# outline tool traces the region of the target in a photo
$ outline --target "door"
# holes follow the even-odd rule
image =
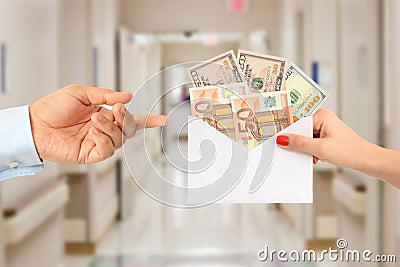
[[[340,0],[338,14],[339,26],[339,34],[338,38],[339,48],[339,114],[343,121],[351,128],[364,138],[373,143],[381,145],[382,102],[381,101],[383,93],[381,84],[380,39],[379,33],[381,22],[380,16],[381,0],[355,0],[351,1]],[[365,197],[363,203],[365,208],[361,215],[351,212],[352,208],[348,206],[355,202],[350,200],[344,205],[339,205],[339,235],[346,238],[351,248],[360,249],[369,249],[378,253],[380,248],[380,218],[381,182],[375,178],[357,172],[344,169],[342,174],[345,179],[337,178],[335,185],[346,184],[349,190],[357,195],[357,187]],[[334,190],[340,191],[340,186],[334,186]],[[351,184],[356,185],[351,188]]]
[[[43,0],[39,1],[19,0],[2,0],[0,3],[0,39],[2,55],[2,93],[0,99],[0,108],[27,104],[32,102],[57,88],[57,77],[58,73],[57,62],[58,10],[58,0]]]

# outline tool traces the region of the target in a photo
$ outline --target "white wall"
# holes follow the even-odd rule
[[[160,71],[161,67],[161,47],[157,37],[149,34],[134,34],[124,27],[119,30],[119,46],[120,56],[119,61],[121,90],[125,91],[129,91],[135,94],[141,87],[142,84],[154,74]],[[147,155],[154,160],[159,155],[160,147],[159,128],[147,130],[144,138],[144,131],[139,131],[135,137],[127,141],[124,146],[124,153],[130,158],[132,158],[132,152],[136,155]],[[129,108],[130,111],[134,110],[138,113],[147,114],[152,106],[154,99],[161,95],[161,82],[159,78],[158,83],[160,87],[156,86],[147,91],[140,91],[144,94],[136,94],[134,99]],[[126,164],[123,164],[124,168],[122,173],[123,183],[123,218],[128,218],[132,213],[133,198],[138,188],[136,185],[132,186],[133,181]],[[136,159],[136,163],[139,167],[142,162],[147,162],[148,158],[142,157]],[[137,169],[135,173],[142,177],[148,170],[141,168],[139,175]],[[156,108],[153,112],[157,114],[161,113],[160,108]],[[145,138],[151,142],[146,142],[146,147],[143,144]]]
[[[379,61],[380,26],[379,6],[380,0],[339,0],[339,67],[339,107],[340,115],[344,122],[364,138],[374,143],[381,144],[380,120],[383,116],[381,109],[381,98],[383,91],[380,81],[381,75],[380,71],[382,67]],[[368,208],[363,219],[363,224],[349,224],[343,219],[340,233],[349,233],[347,239],[349,243],[356,243],[362,241],[362,247],[375,251],[379,250],[380,226],[381,217],[380,212],[380,182],[375,178],[345,169],[344,174],[354,180],[357,180],[366,186],[366,200],[365,204]],[[363,236],[359,236],[356,229],[363,228]],[[353,214],[348,220],[359,220]]]
[[[385,97],[384,101],[385,124],[386,140],[385,144],[392,149],[400,150],[400,143],[399,139],[400,133],[400,122],[399,118],[400,114],[400,105],[397,103],[400,98],[400,77],[399,73],[400,69],[400,54],[399,50],[400,44],[400,2],[396,0],[385,0],[386,13],[385,33],[385,52],[386,50],[385,59],[384,73],[385,87]]]
[[[197,43],[167,43],[162,45],[162,61],[164,66],[171,66],[182,63],[198,61],[207,60],[217,55],[232,49],[238,49],[238,42],[231,41],[233,42],[226,42],[220,43],[214,46],[206,46],[199,42]]]
[[[281,0],[249,0],[249,8],[247,13],[241,14],[227,13],[227,2],[224,0],[171,0],[167,1],[149,0],[120,0],[120,23],[134,32],[180,32],[185,31],[214,32],[248,32],[254,30],[267,30],[271,41],[270,52],[274,54],[280,54],[280,28],[279,30]]]
[[[282,56],[287,57],[311,76],[312,64],[314,61],[319,63],[320,76],[319,83],[329,94],[328,100],[324,103],[323,107],[338,112],[338,79],[337,75],[338,69],[338,39],[337,41],[338,30],[337,26],[338,22],[337,0],[327,0],[323,1],[313,0],[301,0],[297,1],[287,0],[283,0],[281,11],[281,32]],[[321,218],[328,218],[332,221],[335,221],[335,215],[332,204],[333,198],[330,192],[332,179],[328,173],[322,173],[315,171],[314,179],[315,203],[311,205],[292,204],[292,205],[283,204],[282,209],[294,224],[297,232],[301,233],[308,239],[328,238],[327,233],[331,235],[336,232],[336,229],[327,229],[331,226],[322,225],[318,223]],[[319,228],[325,230],[322,234],[318,232]],[[334,167],[328,166],[329,170],[334,171]],[[329,193],[320,194],[321,191]],[[335,236],[329,236],[329,238],[335,238]],[[321,163],[316,168],[317,171]]]
[[[7,94],[0,94],[0,107],[4,108],[32,103],[39,98],[53,91],[57,86],[57,48],[58,44],[57,40],[59,0],[42,0],[33,2],[26,0],[4,0],[0,2],[0,42],[5,44],[7,57]]]
[[[4,94],[0,94],[0,109],[15,106],[30,104],[39,98],[55,90],[58,83],[57,62],[58,48],[58,24],[59,0],[42,0],[34,2],[26,0],[4,0],[0,2],[0,42],[6,43],[7,49],[7,85],[8,91]],[[46,162],[46,168],[38,175],[34,177],[21,177],[2,182],[2,189],[1,200],[3,207],[10,207],[15,206],[21,198],[29,192],[34,192],[51,180],[57,178],[58,171],[58,167],[55,163]]]
[[[97,72],[97,78],[96,85],[100,87],[115,89],[116,74],[115,47],[117,20],[117,0],[61,0],[60,15],[59,19],[60,23],[59,30],[60,45],[59,52],[59,82],[60,86],[65,86],[69,84],[76,83],[86,85],[94,85],[94,69],[96,66]],[[94,67],[94,50],[95,46],[97,50],[97,63]]]
[[[282,0],[281,21],[282,33],[281,37],[282,51],[282,56],[287,57],[311,76],[312,63],[315,61],[319,63],[319,84],[329,93],[329,97],[324,107],[338,113],[339,98],[338,88],[338,0],[327,0],[323,1],[313,0],[302,0],[298,1]]]
[[[58,34],[59,42],[58,65],[59,86],[62,87],[73,83],[86,85],[91,81],[91,53],[90,9],[89,0],[61,0],[60,7]]]
[[[116,50],[115,46],[116,42],[117,16],[117,0],[91,0],[92,38],[93,47],[96,47],[98,52],[97,77],[97,86],[105,88],[109,88],[116,89],[116,59],[115,54]]]
[[[340,23],[339,28],[341,35],[339,39],[340,47],[339,62],[340,60],[340,114],[343,120],[354,130],[368,140],[375,143],[379,143],[380,96],[382,93],[382,87],[379,83],[379,72],[380,68],[378,60],[378,5],[376,0],[354,0],[350,1],[344,0],[340,0]]]

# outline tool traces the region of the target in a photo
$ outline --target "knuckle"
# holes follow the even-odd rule
[[[107,158],[108,158],[114,155],[114,149],[109,149],[106,154]]]
[[[120,148],[122,145],[124,141],[123,142],[122,137],[119,137],[117,140],[117,148]]]
[[[325,108],[322,108],[317,111],[318,112],[322,115],[328,117],[336,116],[333,111],[330,110]]]
[[[117,137],[115,141],[115,146],[117,149],[121,147],[123,142],[121,137]]]
[[[300,137],[296,137],[298,138],[295,138],[295,145],[296,149],[302,149],[304,146],[304,139]]]
[[[95,122],[97,118],[95,117],[97,116],[96,113],[94,113],[91,115],[91,119],[94,123]]]
[[[66,87],[68,90],[78,90],[82,89],[82,86],[78,84],[71,84]]]
[[[76,95],[81,95],[84,88],[84,86],[77,84],[71,84],[67,86],[61,89],[68,92],[69,92]]]
[[[113,123],[109,121],[110,122],[105,122],[104,125],[105,132],[106,131],[110,133],[114,133],[116,130],[116,125]]]
[[[302,144],[302,142],[301,138],[298,137],[300,136],[296,136],[294,135],[289,137],[290,139],[289,145],[293,150],[297,150],[301,148]]]
[[[113,122],[106,118],[106,121],[102,122],[100,122],[101,129],[106,133],[110,134],[114,134],[117,130],[117,127]]]
[[[109,142],[108,138],[105,136],[104,136],[100,138],[98,142],[99,142],[99,144],[103,146],[108,144]]]
[[[120,113],[119,115],[118,108],[118,104],[115,104],[112,108],[112,112],[113,114],[118,116],[119,118]]]
[[[318,115],[324,115],[328,113],[328,110],[324,108],[321,108],[317,110],[315,114]]]
[[[112,146],[108,146],[102,150],[101,155],[102,158],[105,159],[110,157],[113,156],[114,152],[114,148]]]

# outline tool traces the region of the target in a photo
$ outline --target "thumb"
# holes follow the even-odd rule
[[[276,138],[276,143],[281,147],[292,151],[303,152],[313,155],[319,155],[319,153],[321,146],[321,139],[317,138],[316,139],[305,137],[300,135],[292,134],[284,134],[286,135],[281,135]]]
[[[114,105],[118,103],[124,104],[129,102],[132,98],[132,94],[129,92],[118,92],[107,89],[88,86],[75,85],[70,85],[63,89],[67,90],[72,93],[86,105],[99,105],[103,104],[110,105]]]

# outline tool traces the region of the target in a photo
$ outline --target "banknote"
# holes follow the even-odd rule
[[[300,118],[312,115],[327,98],[328,94],[299,68],[293,63],[288,63],[287,59],[268,55],[264,55],[240,49],[236,60],[233,51],[229,51],[198,65],[188,69],[194,87],[190,89],[190,95],[192,115],[198,117],[220,132],[235,140],[250,150],[267,140]]]
[[[290,104],[288,102],[288,95],[287,91],[281,91],[277,92],[270,92],[241,96],[232,96],[231,99],[234,125],[236,141],[250,150],[254,148],[280,131],[293,123],[293,116]]]
[[[238,50],[238,63],[244,77],[249,87],[252,91],[259,92],[268,92],[281,91],[285,90],[284,83],[285,85],[285,78],[288,61],[286,58],[282,58],[273,56],[260,54],[248,51],[242,50]]]
[[[228,101],[230,104],[230,97],[236,95],[236,96],[240,95],[244,95],[253,94],[256,92],[251,91],[246,82],[239,82],[241,83],[223,84],[219,84],[214,86],[217,87],[218,87],[221,92],[221,95],[225,96],[225,101]]]
[[[251,93],[245,81],[240,83],[228,84],[224,84],[208,86],[197,87],[189,88],[191,102],[192,106],[195,99],[201,98],[205,98],[217,100],[219,103],[226,104],[231,104],[231,97],[234,96],[246,95]]]
[[[291,103],[293,111],[294,119],[296,121],[303,117],[309,116],[313,114],[321,105],[327,98],[328,94],[316,83],[297,66],[293,63],[290,63],[286,75],[286,89],[290,94]]]
[[[205,62],[192,67],[188,69],[188,71],[194,87],[208,86],[212,85],[221,84],[230,84],[244,82],[244,79],[238,67],[236,57],[232,49],[209,60]]]
[[[231,138],[234,139],[234,128],[232,115],[231,102],[231,96],[236,95],[236,92],[233,92],[225,87],[219,86],[205,86],[203,87],[199,87],[189,88],[192,114],[192,115],[200,118],[207,123],[212,127]]]

